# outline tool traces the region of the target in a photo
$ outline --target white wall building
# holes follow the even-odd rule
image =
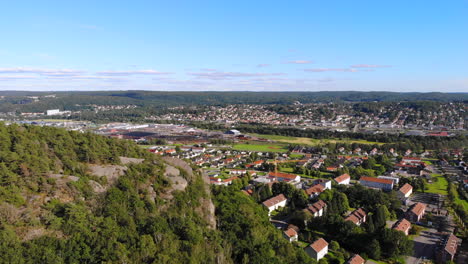
[[[47,110],[46,113],[47,116],[58,115],[60,115],[60,110],[58,109],[50,109],[52,110]]]
[[[313,258],[317,261],[318,261],[324,257],[328,252],[328,243],[322,238],[320,238],[306,248],[305,250],[308,255],[312,258]]]
[[[269,213],[269,215],[275,210],[276,210],[281,207],[285,207],[287,202],[287,198],[282,194],[280,194],[267,200],[263,202],[263,205],[268,209]]]

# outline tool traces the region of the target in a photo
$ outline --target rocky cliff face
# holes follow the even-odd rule
[[[204,189],[207,195],[206,197],[200,199],[200,207],[197,208],[197,212],[201,214],[211,229],[216,229],[215,207],[211,199],[210,182],[208,175],[201,170],[194,171],[190,165],[186,162],[180,159],[169,157],[164,157],[163,160],[169,165],[166,169],[166,171],[169,167],[172,172],[175,168],[179,168],[185,176],[189,182],[196,180],[196,177],[201,177],[204,183]],[[166,175],[170,179],[171,179],[170,175]],[[180,171],[179,170],[179,175],[176,175],[180,177]]]

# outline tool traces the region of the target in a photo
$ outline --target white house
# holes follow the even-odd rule
[[[281,207],[285,207],[287,202],[287,198],[282,194],[280,194],[278,195],[273,197],[263,202],[263,204],[268,210],[270,215],[272,211],[276,210]]]
[[[292,228],[289,228],[283,232],[283,236],[287,239],[288,239],[289,242],[298,241],[298,235],[296,231]]]
[[[319,195],[323,192],[325,191],[325,187],[323,185],[319,184],[316,184],[311,187],[305,190],[306,193],[309,198],[313,198],[318,196]]]
[[[393,180],[378,178],[362,176],[359,181],[361,185],[362,185],[373,188],[378,188],[384,190],[391,191],[393,188],[394,182]]]
[[[307,207],[307,208],[303,210],[310,213],[315,217],[319,217],[324,215],[327,205],[324,201],[320,200]]]
[[[347,217],[346,216],[345,221],[350,221],[359,226],[363,223],[367,222],[366,221],[367,215],[365,211],[361,208],[359,208],[355,210]]]
[[[412,194],[413,188],[410,184],[406,183],[400,188],[397,194],[401,199],[403,199],[407,198]]]
[[[246,174],[247,172],[247,170],[241,169],[232,169],[234,170],[230,170],[229,173],[230,174],[239,175]]]
[[[275,178],[276,180],[281,182],[282,181],[292,183],[292,184],[297,183],[301,181],[301,177],[300,176],[295,174],[291,174],[279,172],[269,172],[268,176],[271,178]]]
[[[349,174],[343,174],[339,176],[334,179],[335,180],[337,184],[349,185],[350,184],[350,180],[351,178]]]
[[[328,252],[328,243],[322,238],[320,238],[314,242],[307,247],[305,249],[306,253],[312,258],[313,258],[317,261],[318,261],[324,257]]]
[[[47,110],[46,113],[47,116],[58,115],[60,114],[60,109],[49,109],[51,110]]]

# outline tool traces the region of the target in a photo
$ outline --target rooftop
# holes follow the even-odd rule
[[[288,229],[284,231],[284,234],[289,237],[291,238],[292,237],[297,236],[297,234],[296,230],[295,230],[292,228],[288,228]]]
[[[310,247],[317,253],[321,251],[326,247],[328,246],[328,245],[327,241],[322,238],[320,238],[308,246]]]
[[[346,263],[347,264],[361,264],[365,263],[365,261],[360,255],[356,254],[352,256]]]
[[[360,181],[364,181],[380,183],[385,184],[393,184],[393,181],[388,179],[378,178],[363,176],[361,176]]]
[[[417,202],[419,203],[414,204],[411,208],[410,211],[415,214],[418,215],[420,215],[424,213],[426,206],[425,204],[421,203]]]
[[[409,184],[407,183],[405,184],[398,190],[402,193],[406,195],[409,192],[414,188]]]
[[[285,196],[283,194],[279,194],[279,195],[273,197],[263,202],[263,206],[264,205],[267,207],[271,207],[277,204],[286,200],[287,200]]]
[[[348,174],[343,174],[339,176],[334,179],[337,183],[340,183],[348,179],[350,179],[350,175]]]
[[[446,240],[445,247],[444,246],[445,251],[446,251],[452,255],[455,255],[458,245],[458,238],[452,234],[450,234],[447,238]]]
[[[393,229],[400,231],[405,232],[411,227],[411,223],[407,220],[404,218],[394,224]]]

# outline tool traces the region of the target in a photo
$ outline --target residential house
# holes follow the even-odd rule
[[[426,206],[427,205],[419,202],[414,204],[408,209],[407,213],[407,218],[412,222],[419,222],[423,217],[425,213]]]
[[[268,210],[270,215],[272,211],[276,210],[281,207],[285,207],[287,202],[287,198],[282,194],[280,194],[278,195],[273,197],[263,202],[263,204]]]
[[[312,214],[312,216],[317,217],[323,216],[324,212],[325,213],[327,206],[327,205],[324,201],[320,200],[307,207],[304,211]]]
[[[313,182],[314,186],[315,184],[319,184],[323,186],[326,189],[324,190],[330,189],[330,191],[332,187],[331,180],[319,179],[318,179]]]
[[[201,153],[205,152],[206,149],[203,147],[192,147],[191,151],[197,153]]]
[[[394,185],[398,185],[400,179],[398,178],[400,177],[384,176],[378,176],[377,178],[381,179],[385,179],[392,180],[394,184]]]
[[[262,166],[262,164],[266,161],[262,160],[258,160],[246,165],[246,168],[258,168]]]
[[[233,180],[237,179],[239,178],[235,176],[227,179],[223,179],[216,177],[210,177],[210,183],[216,185],[220,185],[227,186],[231,184],[232,184]]]
[[[419,164],[421,162],[421,158],[415,157],[403,157],[401,161],[402,162],[406,164]]]
[[[349,174],[343,174],[339,176],[334,179],[337,184],[349,185],[350,184],[350,180],[351,178]]]
[[[318,261],[324,257],[328,252],[328,245],[327,241],[322,238],[320,238],[314,242],[307,247],[306,246],[305,251],[309,256],[317,261]]]
[[[308,198],[312,198],[316,197],[326,190],[326,189],[323,185],[319,184],[316,184],[311,187],[305,190],[306,194],[310,197]]]
[[[437,249],[436,256],[437,263],[446,263],[449,261],[453,261],[455,255],[457,251],[459,240],[457,237],[452,234],[448,234],[440,244]]]
[[[229,173],[230,174],[238,175],[242,175],[247,173],[247,170],[239,169],[232,169],[234,170],[230,170]]]
[[[360,256],[361,255],[355,254],[346,262],[344,263],[347,264],[364,264],[365,262],[365,260]]]
[[[363,185],[367,187],[376,188],[388,191],[391,191],[393,188],[394,183],[393,180],[385,179],[370,177],[362,176],[359,181],[361,185]]]
[[[367,216],[365,212],[362,208],[359,208],[355,210],[345,218],[345,221],[350,221],[359,226],[363,223],[367,222],[366,221],[366,216]]]
[[[283,236],[287,239],[288,239],[289,242],[298,241],[298,234],[296,230],[292,228],[289,228],[283,232]]]
[[[268,177],[273,178],[280,182],[282,181],[292,183],[296,183],[300,182],[301,178],[299,175],[285,173],[279,172],[269,172]]]
[[[393,225],[392,229],[399,231],[401,231],[407,235],[409,234],[409,230],[411,229],[411,223],[407,220],[404,218],[402,218]]]
[[[410,184],[406,183],[401,187],[397,193],[397,195],[401,198],[399,199],[404,199],[409,197],[412,194],[413,188]]]

